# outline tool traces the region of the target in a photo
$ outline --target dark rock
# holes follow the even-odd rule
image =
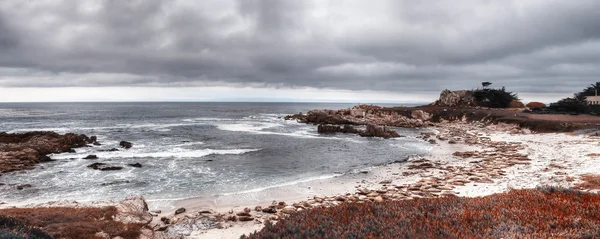
[[[140,168],[142,167],[142,164],[138,163],[134,163],[132,164],[128,164],[128,165],[133,167]]]
[[[97,155],[89,155],[83,158],[84,159],[98,159]]]
[[[16,187],[18,190],[22,190],[26,188],[30,188],[33,186],[30,184],[22,184],[24,185],[19,185]]]
[[[362,132],[361,130],[357,129],[350,125],[338,126],[340,125],[331,125],[319,124],[317,130],[319,134],[340,133],[352,133],[357,134]]]
[[[89,142],[94,143],[98,142],[97,141],[97,136],[92,136],[89,138]]]
[[[76,150],[74,149],[70,149],[66,152],[71,153],[76,153]]]
[[[102,144],[98,142],[93,142],[92,144],[96,146],[101,146]]]
[[[251,216],[251,214],[247,212],[239,212],[235,215],[240,216],[249,216],[247,217]]]
[[[266,213],[270,213],[272,214],[277,213],[277,210],[274,208],[269,207],[267,208],[262,209],[262,212]]]
[[[122,184],[130,183],[132,182],[128,180],[125,180],[121,181],[115,181],[106,183],[102,183],[101,186],[108,186]]]
[[[119,151],[119,150],[115,148],[110,148],[112,149],[107,149],[97,150],[100,152],[112,152]]]
[[[241,221],[252,221],[255,219],[251,216],[238,216],[238,220]]]
[[[360,135],[364,137],[375,137],[390,138],[401,137],[396,131],[390,130],[385,126],[378,126],[370,124],[369,124],[364,132],[361,132]]]
[[[121,170],[122,168],[123,167],[115,166],[108,166],[104,163],[94,163],[87,166],[88,167],[97,170],[104,171],[108,171]]]
[[[121,141],[119,144],[121,148],[122,147],[128,149],[132,147],[133,147],[133,143],[125,141]]]
[[[166,217],[161,217],[160,219],[162,222],[166,224],[170,224],[170,219]]]
[[[185,212],[187,210],[184,208],[180,208],[175,211],[175,215],[177,215]]]

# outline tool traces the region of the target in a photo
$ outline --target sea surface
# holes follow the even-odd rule
[[[416,138],[420,130],[398,128],[399,133],[407,137],[393,139],[365,138],[348,134],[318,135],[315,126],[282,120],[283,116],[315,109],[332,109],[351,108],[353,104],[283,103],[0,103],[0,131],[13,132],[42,131],[69,132],[97,136],[101,146],[76,149],[76,153],[69,153],[50,155],[55,161],[39,164],[34,170],[9,173],[0,176],[0,201],[12,203],[33,203],[58,200],[73,200],[90,201],[120,199],[128,195],[142,195],[150,200],[177,200],[200,197],[258,192],[271,188],[356,173],[366,168],[405,159],[409,156],[428,154],[430,147],[427,143]],[[86,167],[95,161],[123,167],[121,171],[99,171]],[[131,141],[134,145],[131,149],[122,149],[117,146],[121,140]],[[13,185],[32,184],[32,188],[17,191]],[[100,159],[94,160],[82,159],[89,154],[96,154]],[[136,169],[126,164],[139,163],[144,166]],[[115,152],[100,152],[112,148],[120,148]]]

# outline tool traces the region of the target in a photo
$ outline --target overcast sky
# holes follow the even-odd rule
[[[0,0],[0,101],[180,100],[321,101],[364,101],[407,102],[432,100],[444,89],[471,89],[479,86],[483,80],[516,92],[526,101],[534,100],[551,101],[571,94],[600,79],[600,0],[427,0],[295,0],[54,0]]]

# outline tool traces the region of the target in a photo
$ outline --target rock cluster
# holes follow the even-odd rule
[[[450,107],[476,107],[477,105],[475,98],[473,96],[471,91],[463,90],[456,91],[452,91],[446,89],[446,90],[442,91],[439,98],[433,105],[439,106]]]
[[[318,133],[322,134],[339,133],[349,133],[358,134],[363,137],[377,137],[388,138],[401,137],[396,131],[392,130],[387,127],[383,126],[379,126],[368,124],[365,130],[358,129],[350,125],[338,126],[340,125],[330,125],[320,124],[317,129]]]
[[[304,114],[287,115],[284,119],[289,120],[297,120],[298,122],[318,125],[318,133],[334,133],[338,132],[359,134],[368,137],[383,137],[387,138],[394,137],[399,137],[396,132],[385,127],[398,127],[413,128],[426,126],[432,124],[428,121],[433,117],[430,114],[422,110],[412,110],[409,115],[400,114],[396,111],[374,106],[359,105],[351,109],[333,110],[312,110]],[[368,126],[366,130],[357,129],[352,125],[363,125]]]
[[[51,160],[46,154],[56,153],[73,152],[73,148],[84,147],[89,143],[95,142],[86,136],[69,133],[63,135],[53,132],[48,132],[38,131],[40,132],[16,133],[0,133],[0,173],[23,170],[32,169],[35,164]]]

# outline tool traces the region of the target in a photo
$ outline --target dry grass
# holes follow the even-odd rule
[[[544,189],[517,190],[485,197],[475,198],[448,197],[444,198],[391,201],[382,203],[346,204],[336,207],[302,211],[282,220],[273,226],[269,224],[262,230],[244,238],[598,238],[600,234],[600,195],[562,189],[548,188]]]
[[[575,188],[580,189],[600,189],[600,175],[596,174],[587,174],[583,175],[579,178],[583,181],[575,186]]]
[[[83,239],[98,238],[95,233],[102,232],[107,233],[111,238],[118,236],[128,239],[138,238],[140,234],[141,224],[126,224],[114,221],[113,218],[117,213],[116,207],[92,208],[79,208],[55,207],[53,208],[18,208],[4,209],[0,210],[0,215],[9,216],[27,225],[40,228],[55,238],[64,238]]]

